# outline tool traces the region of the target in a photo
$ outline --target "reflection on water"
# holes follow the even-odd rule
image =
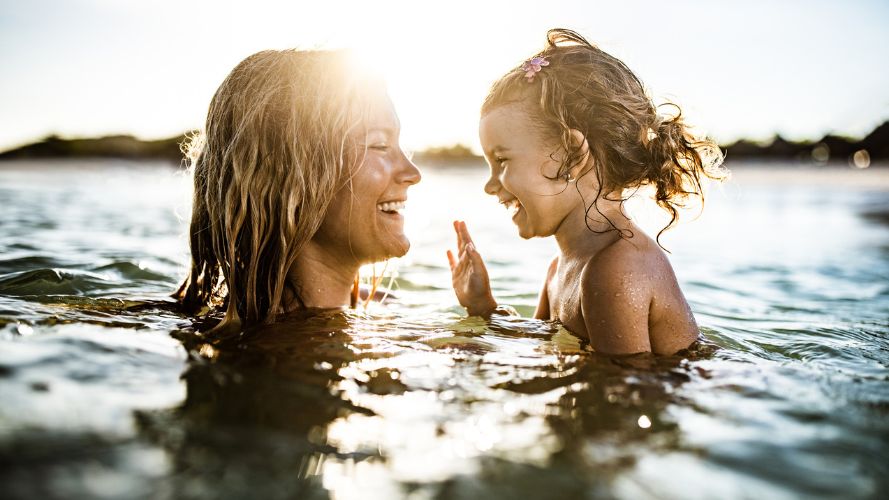
[[[701,342],[675,357],[603,357],[554,324],[527,319],[497,318],[489,323],[463,316],[451,294],[443,251],[451,242],[448,223],[452,217],[466,218],[490,264],[497,295],[529,314],[553,247],[545,241],[521,242],[495,203],[481,196],[481,169],[429,170],[413,196],[407,217],[414,248],[398,265],[399,300],[364,311],[291,318],[225,342],[207,343],[165,298],[183,273],[185,260],[184,223],[174,212],[187,213],[187,179],[164,167],[114,164],[50,165],[26,163],[0,165],[0,480],[6,497],[483,498],[877,497],[887,487],[889,431],[889,227],[882,220],[889,211],[887,176],[880,170],[793,174],[794,170],[736,169],[736,181],[711,197],[704,215],[666,237],[677,273],[703,329]],[[641,223],[656,227],[659,216],[636,209]]]
[[[186,483],[205,482],[200,490],[216,490],[219,476],[233,478],[224,491],[256,490],[254,467],[259,467],[274,491],[287,483],[292,491],[360,495],[359,484],[371,484],[385,496],[397,496],[405,486],[439,497],[513,496],[522,492],[562,499],[583,491],[607,491],[605,483],[631,464],[641,449],[656,453],[678,447],[677,425],[666,411],[680,385],[701,373],[689,365],[689,360],[707,356],[714,348],[701,346],[676,358],[633,357],[617,360],[592,355],[568,332],[537,322],[505,319],[489,326],[478,320],[453,320],[442,323],[413,323],[403,318],[336,314],[307,321],[300,318],[252,333],[247,339],[228,346],[192,345],[203,356],[186,371],[187,397],[177,409],[140,415],[147,435],[170,452]],[[403,327],[393,332],[393,321]]]

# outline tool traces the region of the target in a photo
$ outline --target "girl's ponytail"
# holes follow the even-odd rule
[[[655,120],[651,127],[643,132],[642,142],[646,147],[649,157],[647,163],[646,182],[655,188],[654,198],[658,205],[670,214],[670,222],[657,233],[658,244],[661,235],[675,224],[679,217],[678,208],[684,207],[685,201],[690,197],[700,198],[702,205],[704,200],[702,177],[720,179],[725,176],[725,172],[719,169],[722,159],[722,154],[717,145],[708,139],[697,137],[684,122],[678,106],[671,104],[677,111],[676,116],[665,116],[655,113]]]

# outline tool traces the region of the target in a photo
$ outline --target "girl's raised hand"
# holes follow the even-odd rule
[[[448,249],[447,254],[452,274],[452,284],[460,304],[466,308],[469,315],[487,317],[497,308],[497,304],[492,294],[487,270],[481,256],[474,246],[466,225],[464,221],[454,221],[454,227],[457,236],[458,258]]]

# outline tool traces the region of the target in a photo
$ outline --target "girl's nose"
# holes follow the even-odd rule
[[[485,192],[490,195],[497,195],[500,189],[500,182],[498,177],[492,174],[488,179],[484,186]]]

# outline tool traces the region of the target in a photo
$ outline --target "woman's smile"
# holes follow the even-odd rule
[[[400,200],[396,201],[390,201],[381,203],[377,205],[379,211],[390,214],[396,214],[404,208],[405,202],[407,200]]]
[[[393,201],[388,201],[377,204],[377,213],[385,219],[383,220],[403,222],[404,218],[402,212],[404,209],[406,200],[395,200]]]
[[[349,249],[352,258],[362,264],[403,256],[409,249],[410,243],[404,232],[404,212],[408,188],[420,181],[421,176],[415,165],[406,157],[398,142],[400,129],[397,116],[389,98],[384,98],[370,110],[363,128],[355,138],[355,144],[361,159],[349,182],[332,202],[316,238],[333,247]]]

